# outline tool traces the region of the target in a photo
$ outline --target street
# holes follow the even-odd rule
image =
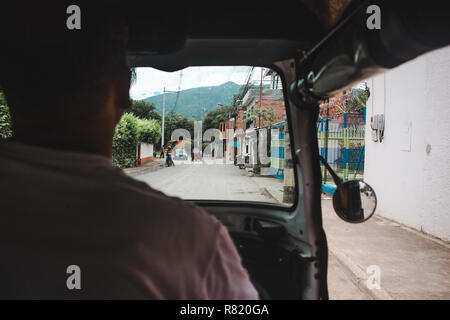
[[[224,165],[218,164],[214,165],[194,164],[177,164],[173,167],[166,167],[157,171],[138,173],[134,178],[145,182],[154,188],[160,190],[168,195],[175,196],[185,199],[235,200],[246,201],[257,201],[277,203],[276,197],[269,195],[264,189],[274,190],[279,189],[282,184],[280,180],[269,177],[248,177],[245,170],[241,170],[237,167],[233,165]],[[337,260],[330,252],[329,258],[328,275],[328,283],[330,295],[330,299],[371,299],[371,297],[361,290],[356,285],[348,272]],[[278,188],[270,186],[277,183],[279,184]]]
[[[194,164],[183,164],[175,161],[176,165],[173,167],[165,167],[164,169],[135,176],[136,179],[143,181],[147,183],[154,188],[163,192],[171,196],[176,196],[185,199],[229,200],[246,201],[277,202],[273,198],[263,193],[260,186],[252,179],[248,177],[245,170],[241,170],[232,164],[211,164],[207,165],[199,162]]]

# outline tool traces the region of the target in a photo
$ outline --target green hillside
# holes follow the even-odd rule
[[[227,82],[217,86],[199,87],[180,91],[178,101],[176,107],[175,104],[177,93],[166,93],[166,112],[174,111],[188,118],[202,119],[209,111],[217,109],[219,104],[227,105],[231,103],[234,94],[238,93],[240,87],[241,86],[233,82]],[[161,114],[162,111],[163,95],[162,94],[143,99],[146,101],[154,103],[156,106],[156,110]]]

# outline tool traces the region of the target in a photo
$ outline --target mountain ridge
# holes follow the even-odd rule
[[[238,93],[241,86],[231,81],[229,81],[222,84],[214,86],[205,86],[186,89],[180,91],[177,103],[175,104],[177,97],[177,92],[166,93],[166,113],[172,111],[172,110],[188,118],[192,118],[200,120],[204,118],[208,112],[216,109],[221,106],[218,104],[226,105],[232,102],[233,95]],[[148,97],[140,100],[154,103],[156,107],[155,111],[162,114],[163,94]]]

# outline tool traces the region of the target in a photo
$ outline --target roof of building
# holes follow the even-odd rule
[[[262,98],[266,100],[280,100],[284,99],[282,89],[275,89],[263,88],[262,91]],[[244,106],[248,106],[250,105],[260,97],[260,90],[259,88],[257,89],[251,89],[247,92],[242,101],[242,105]]]

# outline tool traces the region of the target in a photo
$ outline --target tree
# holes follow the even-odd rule
[[[259,128],[265,121],[270,121],[272,118],[274,114],[274,110],[270,108],[256,108],[252,111],[248,111],[244,116],[244,120],[246,124],[251,124],[249,123],[253,122],[258,119]]]
[[[137,155],[137,147],[141,142],[155,144],[160,141],[161,133],[161,127],[158,121],[151,119],[141,119],[130,113],[125,113],[121,118],[115,129],[112,147],[112,154],[113,164],[114,164],[120,167],[132,167],[136,165]]]
[[[9,110],[9,109],[6,103],[6,100],[2,92],[0,90],[0,139],[5,138],[11,137],[12,135],[12,127],[11,116]]]
[[[221,121],[230,119],[231,117],[235,117],[237,114],[237,107],[233,105],[225,105],[215,110],[208,112],[203,122],[203,129],[204,131],[211,128],[218,129]]]
[[[112,149],[112,158],[113,164],[122,167],[132,167],[136,165],[137,156],[136,152],[136,148],[138,143],[138,122],[137,118],[133,114],[125,113],[121,118],[115,129],[113,140]]]
[[[165,126],[164,141],[168,141],[171,140],[171,135],[174,130],[179,129],[184,129],[188,130],[191,136],[191,139],[194,135],[194,119],[189,119],[175,112],[170,112],[166,114],[165,122]]]
[[[362,113],[364,108],[366,107],[366,104],[368,99],[370,95],[370,92],[368,88],[364,89],[358,89],[360,88],[351,90],[352,97],[348,100],[346,101],[345,106],[345,112],[355,112]]]
[[[141,142],[148,143],[156,145],[159,142],[161,138],[161,126],[160,124],[157,120],[153,119],[139,119],[138,117],[137,121],[138,127],[138,141]]]
[[[153,103],[144,101],[145,100],[132,100],[132,104],[130,108],[125,112],[130,113],[137,117],[141,119],[153,119],[159,121],[160,123],[162,119],[160,114],[156,111],[155,112],[156,107]]]

